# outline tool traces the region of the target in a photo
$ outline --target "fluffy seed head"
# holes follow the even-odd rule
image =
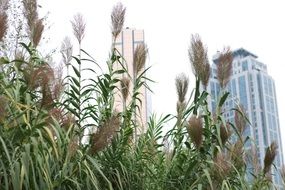
[[[49,117],[50,117],[54,119],[60,123],[62,118],[63,118],[63,110],[62,110],[58,108],[52,108],[51,111],[50,109],[48,113]]]
[[[277,142],[272,142],[271,144],[266,150],[264,161],[264,167],[263,171],[265,175],[266,173],[270,172],[270,170],[274,160],[277,153],[277,149],[278,147],[276,143]]]
[[[37,4],[37,0],[23,0],[24,10],[24,14],[27,21],[27,22],[29,33],[33,33],[32,32],[34,29],[34,25],[35,25],[37,20],[38,20]]]
[[[54,136],[55,136],[55,132],[53,128],[50,126],[56,124],[61,124],[62,122],[63,114],[63,110],[55,107],[54,107],[49,110],[48,111],[48,115],[45,120],[46,125],[49,127],[50,127],[51,131],[52,131]]]
[[[205,89],[206,89],[207,86],[209,81],[211,69],[210,71],[210,65],[208,61],[208,60],[207,58],[207,63],[205,63],[203,67],[203,71],[201,73],[201,81]]]
[[[47,108],[51,108],[53,106],[54,102],[53,95],[52,97],[52,92],[49,86],[47,85],[49,84],[45,85],[41,87],[42,95],[41,103],[41,107]]]
[[[27,31],[29,35],[31,41],[35,47],[38,46],[39,43],[41,39],[44,28],[43,20],[38,18],[38,12],[37,7],[38,9],[37,0],[23,0],[24,10],[24,15],[27,21]]]
[[[240,135],[242,135],[246,127],[246,119],[245,112],[242,106],[240,105],[235,108],[239,111],[235,111],[235,113],[234,118],[236,127]]]
[[[207,53],[207,49],[204,45],[199,35],[192,35],[190,47],[189,46],[188,53],[189,59],[192,66],[192,69],[195,76],[199,78],[204,86],[205,88],[207,85],[209,80],[210,74],[210,66]]]
[[[100,126],[95,134],[94,133],[91,140],[92,146],[91,148],[92,152],[92,153],[96,153],[102,150],[109,145],[113,138],[116,134],[120,126],[120,117],[117,115],[113,115],[112,117],[107,120]]]
[[[230,125],[228,122],[225,127],[223,124],[222,124],[220,128],[220,137],[223,145],[227,142],[230,136],[231,136]]]
[[[74,117],[71,113],[68,113],[63,117],[62,122],[62,126],[65,130],[69,130],[68,129],[76,124],[76,121]]]
[[[58,100],[59,100],[59,99],[61,95],[64,90],[64,86],[62,76],[63,71],[63,67],[61,66],[60,66],[56,68],[53,68],[54,73],[54,77],[53,79],[52,77],[53,81],[51,81],[51,87],[52,91],[53,99]]]
[[[8,28],[7,17],[6,13],[5,12],[1,12],[0,15],[0,41],[2,41],[4,36],[5,36],[6,33]]]
[[[78,136],[75,136],[71,138],[68,146],[68,149],[70,156],[74,156],[79,146],[79,140]]]
[[[236,143],[232,145],[231,150],[231,159],[233,163],[236,168],[241,168],[245,165],[244,154],[243,142],[239,140],[235,142]]]
[[[4,36],[5,36],[6,33],[8,28],[8,23],[6,22],[8,22],[7,18],[8,19],[6,11],[7,11],[8,7],[8,0],[0,0],[0,41],[2,41]]]
[[[48,107],[52,106],[54,102],[54,101],[59,99],[61,94],[63,90],[62,71],[61,67],[60,66],[57,70],[56,68],[52,68],[49,64],[45,63],[44,64],[37,67],[34,67],[30,66],[26,68],[24,73],[24,77],[27,82],[29,89],[34,90],[40,90],[42,95],[41,102],[41,106]]]
[[[250,151],[247,155],[247,156],[250,160],[250,163],[251,161],[253,167],[253,171],[255,175],[259,175],[257,174],[260,173],[261,169],[261,165],[260,167],[258,156],[257,149],[255,146],[253,146]]]
[[[219,181],[217,182],[222,182],[228,176],[232,170],[232,164],[229,156],[225,153],[218,152],[215,158],[214,159],[214,165],[212,170],[211,171],[212,174],[215,180]]]
[[[187,93],[188,89],[189,80],[184,73],[182,73],[178,75],[175,80],[176,89],[178,97],[178,101],[182,103],[183,102],[185,101],[185,97]]]
[[[220,84],[221,88],[225,88],[230,79],[232,71],[232,65],[233,57],[232,52],[228,46],[227,48],[223,48],[225,49],[220,53],[218,60],[217,69],[217,77]]]
[[[85,32],[86,24],[82,15],[82,14],[79,13],[74,16],[73,21],[71,21],[72,26],[74,35],[78,41],[78,42],[80,45],[85,35]]]
[[[186,103],[184,102],[177,101],[176,109],[178,110],[176,110],[178,114],[182,113],[184,109],[185,111],[186,107]]]
[[[200,148],[201,144],[202,144],[203,134],[203,124],[201,116],[192,115],[189,120],[188,123],[187,127],[187,131],[192,141],[196,147],[196,148]]]
[[[112,30],[112,34],[114,39],[116,39],[119,34],[122,30],[124,22],[126,8],[121,4],[123,3],[119,3],[114,6],[111,14]]]
[[[143,43],[141,43],[137,45],[135,49],[134,56],[133,65],[134,71],[136,74],[137,75],[145,66],[148,50],[146,45]]]
[[[30,88],[33,89],[44,86],[49,85],[51,80],[54,78],[54,74],[53,70],[48,64],[44,64],[37,68],[31,68],[26,77],[27,77],[26,79],[28,83]]]
[[[63,62],[66,66],[67,65],[71,62],[72,59],[73,47],[72,45],[69,37],[65,37],[61,45],[61,47],[60,51],[62,56]]]
[[[1,11],[5,11],[9,8],[8,7],[9,0],[0,0],[0,9]]]
[[[123,77],[120,82],[121,87],[121,91],[123,98],[123,99],[126,103],[127,98],[129,94],[130,80],[129,78],[125,77]]]
[[[36,21],[36,23],[34,27],[33,34],[33,39],[32,37],[33,43],[35,47],[38,46],[39,42],[40,42],[41,38],[44,28],[44,27],[43,23],[41,19],[40,19]]]

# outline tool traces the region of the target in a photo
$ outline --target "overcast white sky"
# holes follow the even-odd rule
[[[176,101],[176,95],[174,81],[175,76],[183,71],[192,78],[191,68],[188,59],[187,51],[190,41],[191,34],[198,33],[207,45],[210,59],[217,50],[221,50],[225,46],[229,46],[233,49],[242,47],[250,51],[258,56],[258,60],[268,65],[268,73],[275,79],[281,131],[283,140],[285,142],[285,92],[284,78],[285,72],[284,68],[285,61],[284,57],[285,33],[284,21],[285,15],[284,7],[285,2],[281,0],[205,0],[123,0],[121,1],[127,8],[125,27],[144,29],[146,42],[149,48],[149,55],[148,64],[152,66],[150,77],[157,82],[152,88],[154,92],[152,96],[153,107],[153,111],[157,113],[175,113]],[[70,22],[74,14],[79,12],[83,14],[87,23],[87,32],[83,44],[83,48],[93,55],[100,64],[104,64],[108,56],[111,41],[110,26],[110,15],[112,8],[118,1],[112,0],[39,0],[43,12],[50,11],[49,20],[51,27],[48,32],[50,37],[50,46],[57,49],[65,35],[73,37]],[[194,87],[194,80],[190,80],[190,86]]]

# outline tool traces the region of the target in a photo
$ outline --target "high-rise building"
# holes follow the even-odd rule
[[[122,31],[117,38],[115,44],[116,49],[118,50],[124,59],[123,58],[123,63],[127,68],[129,74],[131,78],[132,81],[133,79],[135,75],[133,59],[134,59],[134,53],[137,45],[143,43],[144,43],[144,32],[143,30],[139,30],[128,28],[127,28],[123,30]],[[151,110],[150,101],[150,97],[149,93],[143,85],[140,89],[140,93],[139,97],[141,101],[138,101],[137,104],[140,108],[135,110],[137,124],[140,126],[138,133],[144,132],[147,124],[147,119],[149,115]],[[115,103],[116,109],[121,110],[122,110],[122,101],[121,97],[117,94],[115,97]],[[132,82],[130,84],[130,89],[134,88],[133,87]],[[129,99],[127,103],[131,100]],[[132,92],[130,92],[130,96]]]
[[[250,52],[242,48],[233,51],[232,75],[227,85],[226,90],[231,93],[225,104],[225,109],[228,110],[235,107],[235,104],[241,104],[245,111],[250,122],[247,127],[244,133],[245,136],[249,136],[252,140],[247,142],[245,146],[248,151],[255,144],[259,165],[263,168],[263,160],[266,152],[266,148],[274,141],[278,144],[278,151],[274,162],[276,169],[272,166],[272,178],[274,185],[276,185],[277,189],[283,189],[281,177],[279,173],[283,164],[283,155],[280,130],[275,85],[273,78],[268,74],[266,65],[257,60],[257,56]],[[213,63],[211,69],[211,75],[208,90],[211,93],[210,108],[213,112],[216,107],[217,99],[221,90],[217,77],[217,68],[219,53],[217,53],[213,58]],[[224,116],[229,121],[234,122],[234,111],[227,111]]]

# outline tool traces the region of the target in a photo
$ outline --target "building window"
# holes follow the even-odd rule
[[[247,60],[246,60],[242,62],[242,71],[247,71],[248,69],[248,64]]]
[[[238,78],[239,92],[240,99],[241,103],[245,108],[246,110],[248,105],[247,99],[247,95],[246,86],[245,76],[242,76]]]
[[[237,94],[236,89],[236,80],[234,79],[230,82],[232,82],[232,94],[236,95]]]

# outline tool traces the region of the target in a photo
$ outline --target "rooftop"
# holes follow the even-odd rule
[[[243,57],[250,56],[254,57],[255,59],[259,57],[254,54],[243,48],[239,48],[239,49],[233,51],[233,53],[232,53],[234,58],[239,56]],[[220,52],[217,52],[217,54],[213,56],[213,60],[216,65],[218,62],[218,60]]]
[[[244,48],[240,48],[234,51],[233,52],[233,56],[235,57],[240,56],[244,57],[249,56],[251,56],[255,58],[259,58],[254,54],[252,53],[247,50],[244,49]]]

